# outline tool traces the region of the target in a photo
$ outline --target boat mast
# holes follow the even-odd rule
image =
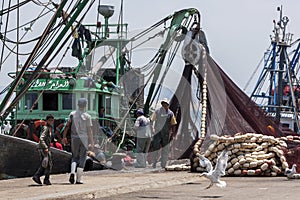
[[[283,16],[282,11],[282,6],[277,8],[280,13],[279,21],[273,20],[274,26],[273,34],[274,34],[271,38],[271,49],[265,54],[266,58],[263,70],[253,91],[251,95],[251,99],[252,99],[266,110],[268,114],[272,116],[276,122],[281,122],[283,117],[282,116],[283,112],[291,114],[294,122],[294,130],[297,131],[299,130],[297,107],[296,100],[294,92],[295,84],[295,78],[294,69],[295,63],[294,63],[297,59],[298,53],[293,57],[297,56],[294,60],[294,62],[290,62],[288,55],[288,50],[291,46],[291,34],[286,32],[287,25],[290,19],[286,16]],[[267,88],[263,87],[265,82],[269,83],[268,84]],[[267,89],[267,92],[263,92],[264,89]],[[270,81],[266,81],[268,77]]]
[[[279,54],[279,63],[278,78],[277,83],[278,89],[278,93],[276,97],[276,102],[275,106],[276,108],[276,112],[275,119],[280,122],[281,114],[280,116],[281,110],[281,106],[283,102],[283,88],[284,84],[283,79],[283,73],[286,66],[286,70],[289,70],[287,60],[288,62],[287,53],[287,47],[289,47],[285,32],[286,31],[286,27],[289,20],[288,17],[282,17],[282,5],[281,8],[277,8],[280,13],[280,19],[278,23],[277,24],[279,27],[279,29],[273,31],[282,31],[282,35],[281,39],[278,37],[280,33],[275,32],[275,41],[274,41],[277,45],[280,53]],[[277,62],[274,58],[272,62]],[[292,90],[292,86],[290,85],[291,90]],[[288,79],[290,79],[289,76]]]

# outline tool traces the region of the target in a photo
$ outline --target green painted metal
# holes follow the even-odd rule
[[[166,39],[164,43],[160,48],[161,56],[155,67],[154,76],[153,75],[153,80],[150,86],[149,91],[144,107],[144,112],[147,116],[149,113],[149,111],[151,99],[153,97],[153,93],[162,68],[167,52],[168,46],[170,45],[171,39],[174,34],[182,24],[183,20],[195,14],[199,14],[198,10],[192,8],[190,9],[186,9],[176,12],[172,15],[168,16],[165,20],[166,21],[170,19],[172,19],[170,26],[170,30],[169,31]]]
[[[84,97],[93,96],[95,102],[99,101],[99,95],[103,96],[103,98],[110,96],[115,104],[120,105],[116,99],[120,99],[120,96],[122,96],[122,91],[115,90],[114,85],[110,85],[107,81],[103,79],[95,80],[90,79],[93,83],[93,87],[89,87],[87,83],[88,79],[85,74],[85,72],[80,69],[83,65],[83,61],[89,53],[89,49],[85,48],[83,55],[83,59],[79,61],[79,63],[73,72],[67,72],[63,73],[70,78],[51,78],[51,76],[56,75],[61,75],[51,72],[42,72],[38,78],[33,81],[26,94],[35,93],[42,96],[37,103],[39,108],[31,109],[30,115],[28,115],[30,104],[29,106],[25,105],[25,97],[23,97],[19,103],[20,107],[17,113],[19,121],[21,119],[27,120],[44,119],[45,115],[49,113],[53,114],[57,120],[63,120],[67,118],[71,110],[76,109],[76,102],[74,104],[73,108],[67,110],[62,108],[62,95],[65,94],[72,93],[75,99],[81,98],[84,93]],[[58,110],[47,111],[43,110],[43,99],[44,97],[42,93],[50,93],[57,94],[59,103]],[[117,48],[121,44],[127,44],[129,40],[125,39],[106,39],[101,42],[93,41],[98,47],[108,45],[116,46]],[[94,104],[92,107],[87,109],[87,110],[91,115],[94,119],[99,119],[97,111],[100,105]],[[115,111],[106,115],[112,117],[115,119],[119,119],[119,113]],[[30,76],[31,72],[26,72],[27,77],[25,75],[24,81]],[[23,86],[22,85],[16,89],[18,91],[22,90]],[[10,73],[11,77],[15,75],[14,73]],[[121,57],[116,56],[118,60]],[[116,76],[116,82],[118,79]],[[105,104],[105,101],[102,102]],[[98,34],[102,34],[101,32]]]
[[[23,96],[29,92],[35,92],[39,94],[42,92],[48,93],[50,92],[57,93],[60,101],[62,100],[62,94],[68,93],[72,92],[75,96],[75,99],[82,97],[82,94],[89,95],[94,95],[95,101],[99,101],[99,95],[121,96],[122,94],[112,88],[114,87],[107,87],[107,83],[103,80],[94,80],[95,87],[88,87],[84,86],[85,80],[77,78],[83,75],[81,73],[84,59],[80,60],[74,72],[68,74],[73,78],[66,79],[44,78],[38,77],[40,70],[44,65],[52,53],[58,46],[60,42],[75,21],[79,14],[88,2],[88,0],[82,0],[78,5],[77,9],[71,17],[68,22],[52,44],[45,56],[39,63],[34,72],[29,73],[27,78],[23,78],[24,83],[17,88],[17,94],[9,109],[1,116],[5,119],[16,105],[21,101],[22,106],[25,105]],[[157,81],[166,56],[168,47],[174,34],[178,29],[186,18],[199,12],[195,9],[185,9],[168,16],[164,20],[165,22],[172,19],[170,29],[166,39],[160,50],[162,54],[155,67],[153,83],[150,87],[149,93],[145,105],[145,113],[149,113],[149,104],[151,100],[155,85]],[[119,83],[119,76],[125,73],[125,68],[126,62],[123,61],[121,49],[132,40],[124,38],[111,39],[107,37],[109,33],[107,31],[108,26],[124,26],[127,32],[127,24],[116,25],[106,24],[104,27],[104,38],[99,36],[97,40],[92,41],[91,47],[95,48],[106,45],[116,47],[116,64],[115,68],[116,72],[115,83],[117,86]],[[19,119],[39,119],[44,117],[45,113],[40,106],[37,110],[32,110],[29,117],[26,113],[29,110],[20,109],[17,114]],[[55,114],[62,120],[68,116],[70,110],[63,110],[61,107],[61,103],[59,103],[59,114]],[[85,48],[83,54],[83,59],[90,54],[90,48]],[[96,26],[96,33],[103,34],[96,25],[87,25],[88,26]],[[96,110],[90,109],[93,115],[97,116],[97,107]],[[49,74],[43,72],[43,75],[49,76]],[[38,105],[42,105],[40,101]]]

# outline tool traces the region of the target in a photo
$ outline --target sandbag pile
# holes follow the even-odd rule
[[[287,147],[285,140],[289,140],[294,138],[278,138],[261,134],[249,133],[244,134],[237,134],[234,136],[222,136],[212,135],[210,138],[212,142],[205,152],[200,152],[203,139],[199,139],[194,146],[193,152],[194,156],[191,161],[191,168],[196,170],[198,172],[205,172],[205,169],[199,166],[199,154],[202,154],[211,161],[213,166],[215,166],[218,155],[225,149],[227,149],[229,158],[226,171],[226,175],[239,176],[272,176],[283,175],[285,170],[289,166],[284,155],[283,149]]]

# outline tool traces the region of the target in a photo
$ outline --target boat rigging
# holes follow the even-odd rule
[[[109,24],[110,18],[114,13],[114,6],[98,4],[97,9],[97,22],[86,22],[85,17],[96,1],[81,0],[74,2],[63,0],[58,4],[46,4],[53,14],[40,35],[32,37],[37,39],[32,47],[22,66],[19,60],[22,55],[20,46],[16,47],[18,69],[8,75],[14,79],[5,90],[6,94],[0,106],[1,122],[10,121],[13,127],[10,133],[14,136],[19,133],[18,127],[22,128],[20,136],[27,140],[38,140],[39,132],[38,128],[42,126],[46,114],[51,114],[55,117],[56,135],[59,141],[69,113],[76,108],[76,102],[80,97],[88,100],[87,112],[92,116],[94,137],[97,145],[106,152],[130,151],[135,149],[133,125],[135,109],[143,107],[147,116],[155,110],[160,99],[167,97],[171,99],[170,108],[174,113],[178,122],[174,135],[174,139],[170,141],[172,159],[191,158],[193,149],[204,152],[212,143],[211,136],[233,136],[238,133],[260,133],[277,137],[286,136],[286,132],[274,121],[267,116],[266,112],[237,87],[210,55],[205,35],[200,25],[201,19],[200,12],[194,8],[182,9],[171,14],[144,30],[133,34],[128,31],[128,26],[121,17],[118,24]],[[269,82],[273,87],[263,97],[268,95],[267,102],[275,103],[267,109],[276,113],[284,107],[296,112],[295,106],[283,107],[281,101],[284,87],[280,84],[285,80],[291,90],[297,81],[294,77],[297,67],[298,53],[294,56],[292,68],[288,66],[287,47],[291,45],[285,29],[288,19],[281,16],[279,22],[274,23],[273,51],[269,55],[271,63],[267,68],[274,79]],[[2,33],[2,42],[7,44],[9,38],[7,20],[5,29]],[[70,53],[76,64],[62,65],[64,58]],[[16,31],[16,41],[26,41],[19,37],[18,29],[11,28]],[[2,53],[10,54],[11,48],[7,50],[4,44]],[[12,137],[1,135],[7,141],[12,141]],[[98,21],[99,16],[104,18],[104,24]],[[295,104],[295,98],[292,93],[292,100]],[[0,160],[9,159],[7,155]],[[6,169],[2,164],[0,171]],[[8,148],[9,144],[1,147]],[[277,61],[276,54],[280,55]],[[279,37],[281,33],[285,37]],[[18,22],[17,27],[21,27]]]
[[[147,113],[152,112],[157,102],[164,94],[166,88],[163,88],[172,64],[176,56],[180,46],[185,37],[186,33],[200,24],[200,13],[194,8],[178,11],[168,16],[141,32],[134,34],[131,38],[127,39],[127,24],[123,24],[123,19],[119,17],[119,24],[108,24],[109,18],[114,14],[114,6],[98,5],[98,13],[104,17],[105,24],[98,22],[82,24],[85,16],[95,1],[89,2],[85,0],[70,4],[65,0],[58,4],[43,4],[46,11],[40,13],[39,16],[44,16],[50,10],[53,15],[50,21],[41,35],[27,41],[36,42],[34,47],[22,66],[18,61],[17,73],[9,73],[10,77],[14,79],[2,92],[6,94],[0,106],[2,124],[8,119],[14,127],[28,126],[30,131],[25,138],[34,139],[32,133],[38,134],[36,127],[31,125],[32,122],[44,119],[45,112],[54,114],[56,121],[55,126],[63,124],[70,110],[75,109],[76,98],[87,97],[90,105],[88,109],[95,121],[95,135],[99,132],[97,122],[100,118],[98,113],[101,106],[105,107],[108,125],[116,137],[132,131],[126,123],[132,123],[133,112],[139,107],[144,107]],[[153,40],[162,42],[150,61],[142,67],[138,67],[133,60],[137,57],[133,55]],[[78,59],[78,64],[74,67],[61,67],[60,63],[67,54],[72,43],[72,56]],[[13,41],[7,39],[13,31],[17,32],[26,25],[17,24],[19,28],[12,28],[3,33],[2,43]],[[66,49],[63,53],[62,59],[58,60],[58,64],[53,64],[62,49]],[[18,44],[23,45],[27,43],[24,39],[17,37]],[[18,59],[22,55],[19,45],[16,51]],[[145,89],[148,90],[146,103],[144,103]],[[32,28],[34,23],[25,22]],[[19,8],[24,5],[19,4]],[[115,140],[119,143],[123,141]],[[28,28],[26,32],[30,33]]]
[[[282,7],[278,7],[278,11],[281,13],[278,21],[273,21],[274,26],[273,35],[271,38],[271,46],[265,54],[264,59],[265,57],[263,69],[255,86],[251,95],[251,98],[267,112],[269,116],[273,118],[278,123],[280,122],[285,129],[290,129],[296,132],[299,132],[299,99],[300,85],[299,78],[297,77],[299,69],[299,54],[300,44],[299,39],[292,41],[292,34],[286,32],[286,30],[289,20],[287,16],[283,16]]]

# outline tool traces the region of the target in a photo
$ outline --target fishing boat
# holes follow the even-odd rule
[[[32,159],[39,156],[32,152],[36,151],[35,145],[38,140],[41,127],[45,124],[44,120],[47,114],[52,114],[56,120],[54,124],[56,140],[60,141],[66,120],[70,112],[76,108],[76,103],[79,98],[85,97],[88,101],[87,112],[92,116],[94,137],[97,146],[110,156],[119,151],[125,152],[135,150],[135,141],[133,127],[135,110],[142,107],[147,115],[151,114],[160,99],[166,96],[164,82],[178,50],[184,39],[187,32],[199,28],[200,20],[200,14],[197,9],[191,8],[177,11],[142,31],[134,34],[128,39],[127,25],[121,20],[116,24],[108,23],[110,18],[114,13],[114,6],[106,5],[97,5],[97,20],[101,17],[105,20],[103,24],[98,20],[91,23],[83,23],[85,15],[94,4],[86,0],[82,0],[76,3],[63,0],[60,4],[33,2],[28,1],[2,10],[2,15],[6,16],[13,11],[20,20],[19,11],[31,3],[35,6],[43,8],[39,16],[44,16],[49,13],[53,14],[43,30],[38,37],[25,41],[19,35],[21,30],[28,34],[39,17],[22,25],[17,23],[16,28],[2,32],[2,41],[8,45],[3,54],[8,51],[7,56],[16,48],[16,56],[18,61],[16,71],[7,74],[14,80],[1,92],[5,95],[0,106],[1,119],[3,126],[11,123],[12,129],[0,136],[1,158],[0,173],[18,177],[31,176],[37,161]],[[133,64],[133,52],[138,48],[146,48],[145,43],[154,40],[162,43],[155,51],[152,57],[147,64]],[[53,149],[54,155],[63,166],[56,172],[60,173],[69,171],[70,146],[64,146],[64,152]],[[28,54],[24,57],[20,47],[9,47],[9,45],[22,44],[27,44],[28,41],[33,42]],[[77,63],[71,66],[62,65],[64,58],[70,53]],[[12,31],[16,31],[15,42],[9,36]],[[191,135],[190,126],[184,126],[187,135]],[[188,138],[182,149],[186,148],[192,138]],[[181,77],[182,81],[175,81],[176,85],[186,79]],[[13,164],[19,158],[18,166]],[[195,127],[191,132],[197,132]],[[21,162],[24,158],[28,161]],[[31,161],[31,165],[25,164]],[[2,62],[6,61],[3,56]],[[64,48],[65,52],[60,53]],[[202,37],[205,38],[204,31]],[[186,124],[194,123],[190,121]],[[21,156],[22,160],[16,154]]]
[[[11,178],[20,177],[25,177],[32,176],[40,165],[40,161],[39,154],[37,150],[37,143],[33,141],[21,138],[8,135],[0,135],[0,139],[1,143],[0,143],[2,151],[0,155],[1,163],[0,161],[1,176],[10,176]],[[50,149],[53,153],[53,174],[65,173],[70,170],[71,154],[70,152],[64,151],[54,148]]]
[[[299,106],[300,98],[299,94],[300,88],[298,71],[299,73],[299,67],[300,39],[295,40],[292,38],[293,34],[287,32],[289,20],[288,16],[283,16],[283,10],[282,6],[277,9],[280,12],[278,21],[273,20],[274,26],[273,33],[270,46],[265,53],[263,58],[258,66],[262,69],[254,88],[250,96],[253,101],[254,101],[269,114],[268,116],[278,123],[286,131],[296,132],[299,133]]]
[[[6,94],[1,104],[1,116],[4,126],[11,124],[12,128],[0,136],[1,152],[1,158],[0,173],[15,177],[32,176],[40,161],[36,148],[41,129],[45,124],[45,115],[52,114],[55,118],[55,140],[61,141],[62,135],[69,113],[76,108],[77,99],[84,97],[88,100],[87,112],[92,116],[94,137],[98,146],[109,153],[115,152],[117,148],[125,150],[133,149],[134,141],[125,133],[120,136],[121,128],[112,135],[112,131],[116,128],[121,112],[121,98],[124,94],[118,85],[120,69],[124,70],[125,63],[121,63],[121,57],[116,57],[117,67],[100,69],[94,73],[91,67],[92,58],[91,53],[92,49],[107,47],[113,48],[112,52],[117,52],[120,56],[122,47],[129,42],[125,37],[127,24],[120,24],[120,32],[114,34],[122,37],[113,37],[113,31],[109,31],[110,26],[117,27],[113,24],[108,25],[108,19],[114,12],[114,6],[99,5],[98,11],[105,19],[105,24],[82,25],[78,20],[79,15],[89,1],[82,1],[77,8],[72,2],[68,6],[74,6],[73,13],[69,13],[66,19],[64,8],[67,1],[63,1],[59,4],[40,4],[36,6],[47,8],[52,5],[51,10],[54,14],[49,23],[30,54],[24,64],[19,64],[17,70],[7,74],[14,80],[3,90]],[[67,44],[62,39],[68,40],[73,34],[72,55],[79,63],[75,66],[60,67],[59,63],[56,67],[51,67],[46,61],[53,58],[52,53]],[[69,171],[70,159],[70,143],[61,151],[55,148],[51,148],[54,155],[54,166],[53,173],[64,173]],[[91,169],[100,169],[104,166],[95,161]],[[38,51],[47,51],[38,59],[34,58]],[[5,31],[3,42],[8,42],[8,35]],[[51,36],[51,31],[57,31],[55,37]],[[14,5],[21,7],[30,2]],[[103,144],[109,139],[110,145]],[[65,36],[69,29],[71,34]],[[56,27],[48,28],[56,23]],[[3,13],[10,10],[9,6]],[[100,112],[104,107],[105,113]],[[57,21],[61,15],[61,21]],[[70,139],[70,133],[66,136]],[[92,39],[91,34],[96,36]],[[44,47],[40,47],[43,42]]]

